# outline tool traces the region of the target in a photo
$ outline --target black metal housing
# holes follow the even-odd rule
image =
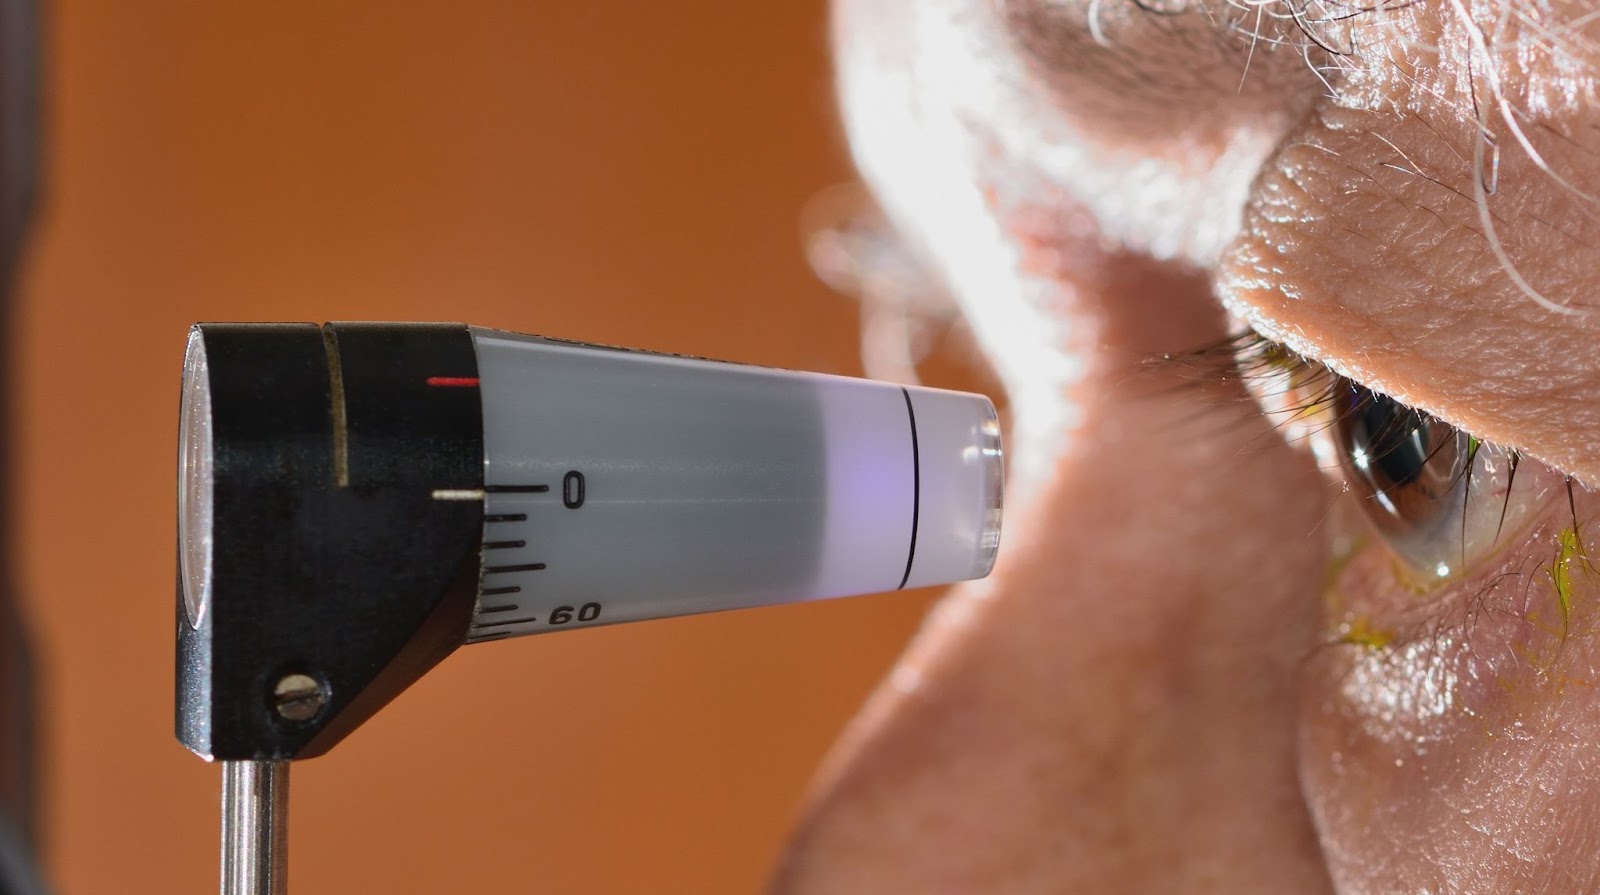
[[[16,553],[10,509],[0,513],[0,541],[5,557],[0,557],[0,895],[30,895],[45,892],[33,852],[37,839],[37,721],[35,662],[28,621],[18,604],[19,593],[8,557]],[[15,326],[11,291],[30,236],[41,176],[40,101],[40,4],[34,0],[0,0],[0,339],[9,351]],[[8,397],[0,396],[0,478],[8,485],[15,482],[12,460],[13,408]]]
[[[434,492],[483,489],[482,414],[473,341],[462,324],[200,324],[209,375],[214,463],[213,571],[210,603],[197,629],[189,623],[180,592],[177,615],[177,737],[204,757],[227,760],[308,758],[325,752],[465,640],[477,591],[483,520],[482,500],[442,499]],[[310,720],[288,721],[274,708],[273,689],[280,677],[297,671],[322,682],[327,704]]]

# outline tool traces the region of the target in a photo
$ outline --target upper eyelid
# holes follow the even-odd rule
[[[1238,327],[1349,380],[1487,443],[1539,462],[1592,488],[1600,487],[1600,457],[1591,446],[1600,441],[1600,416],[1596,415],[1600,367],[1577,360],[1568,364],[1575,376],[1556,381],[1522,378],[1505,370],[1552,337],[1550,329],[1532,326],[1515,333],[1519,353],[1481,354],[1470,346],[1450,361],[1455,370],[1474,374],[1467,393],[1441,390],[1438,382],[1429,383],[1435,400],[1420,399],[1408,383],[1423,384],[1417,370],[1433,371],[1441,362],[1437,349],[1420,345],[1414,353],[1397,346],[1387,328],[1370,319],[1365,323],[1368,337],[1390,337],[1381,350],[1370,355],[1378,361],[1363,364],[1334,353],[1292,327],[1282,324],[1224,289],[1222,301]],[[1506,344],[1513,334],[1485,326]],[[1529,427],[1542,429],[1537,439],[1528,437]],[[1458,413],[1473,412],[1476,421],[1464,420]],[[1486,413],[1484,399],[1499,403]],[[1563,423],[1551,434],[1550,420]]]
[[[1222,303],[1230,316],[1258,338],[1281,346],[1298,356],[1319,364],[1334,373],[1393,399],[1411,408],[1425,412],[1464,431],[1472,432],[1472,427],[1423,401],[1416,400],[1409,390],[1389,381],[1390,377],[1378,377],[1370,370],[1330,354],[1305,336],[1265,315],[1257,308],[1225,292]],[[1509,448],[1522,446],[1511,444],[1502,444]]]

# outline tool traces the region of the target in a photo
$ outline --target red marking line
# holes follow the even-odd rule
[[[476,377],[446,377],[436,376],[427,378],[426,385],[433,387],[479,387],[480,379]]]

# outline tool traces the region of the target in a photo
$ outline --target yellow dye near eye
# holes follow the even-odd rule
[[[1347,612],[1343,595],[1338,586],[1340,578],[1351,561],[1360,554],[1367,544],[1367,538],[1362,535],[1335,545],[1324,580],[1323,598],[1329,622],[1342,614],[1343,618],[1332,630],[1337,642],[1364,647],[1371,650],[1383,649],[1393,642],[1395,636],[1392,631],[1376,628],[1365,615]]]
[[[1574,528],[1567,528],[1558,535],[1558,551],[1549,571],[1555,588],[1561,621],[1561,629],[1563,638],[1569,632],[1572,603],[1572,580],[1571,571],[1573,562],[1582,555],[1582,545],[1578,533]]]
[[[1368,619],[1363,616],[1356,616],[1340,627],[1340,642],[1348,644],[1363,646],[1370,649],[1382,649],[1392,642],[1394,636],[1392,632],[1372,627]]]
[[[1267,365],[1277,368],[1281,371],[1293,373],[1302,372],[1304,361],[1281,344],[1271,343],[1261,352],[1260,360]]]

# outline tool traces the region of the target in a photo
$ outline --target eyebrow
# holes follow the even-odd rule
[[[1281,86],[1273,75],[1281,64],[1302,70],[1308,66],[1307,53],[1324,49],[1334,39],[1314,34],[1314,21],[1293,10],[1310,0],[1264,0],[1247,6],[1222,0],[1019,0],[999,5],[1003,35],[1021,59],[1027,72],[1049,87],[1071,89],[1089,82],[1108,88],[1105,111],[1126,111],[1127,103],[1154,103],[1168,108],[1176,101],[1190,100],[1206,109],[1221,99],[1276,95]]]

